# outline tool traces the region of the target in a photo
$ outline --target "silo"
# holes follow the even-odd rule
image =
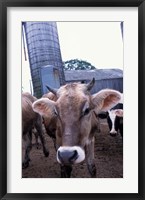
[[[43,93],[42,88],[42,79],[40,70],[44,67],[47,66],[52,66],[56,69],[58,69],[58,78],[61,86],[65,83],[65,79],[63,69],[63,65],[62,61],[60,48],[58,35],[57,26],[56,22],[23,22],[25,33],[28,52],[29,58],[30,68],[33,86],[34,91],[34,95],[39,98],[40,97],[41,97]],[[55,85],[51,84],[48,79],[48,84],[52,86],[53,87],[55,87]],[[52,75],[53,77],[53,72]]]

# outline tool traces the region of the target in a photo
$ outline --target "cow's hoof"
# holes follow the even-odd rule
[[[37,149],[41,149],[41,144],[40,143],[36,143],[36,147]]]
[[[95,164],[91,164],[93,165],[88,165],[88,169],[91,176],[91,178],[96,178],[96,168]]]
[[[96,172],[92,174],[91,177],[92,178],[96,178]]]
[[[22,168],[25,169],[29,166],[29,161],[24,162],[22,164]]]
[[[49,151],[46,151],[45,149],[44,153],[45,157],[48,157],[49,155]]]

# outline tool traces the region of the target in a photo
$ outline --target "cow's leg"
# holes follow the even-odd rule
[[[57,144],[56,143],[56,138],[52,138],[55,150],[57,151],[58,147],[59,148]]]
[[[101,131],[100,125],[101,121],[100,123],[100,119],[101,118],[97,117],[98,121],[97,124],[97,128],[96,128],[98,133],[102,132]]]
[[[23,168],[27,168],[29,166],[30,156],[29,155],[32,148],[32,130],[31,130],[23,136],[23,138],[25,145],[25,152],[24,159],[22,165]]]
[[[92,178],[95,178],[96,176],[96,168],[94,160],[94,138],[91,140],[90,140],[86,146],[86,157],[87,165],[89,172],[90,173]]]
[[[35,137],[36,144],[36,148],[39,149],[38,134],[39,133],[34,133]]]
[[[55,150],[57,151],[58,148],[56,142],[56,129],[50,129],[50,127],[47,127],[45,124],[46,131],[49,136],[52,140],[54,145]]]
[[[42,123],[40,117],[35,124],[35,127],[37,131],[41,141],[43,148],[43,152],[46,157],[48,157],[49,153],[49,152],[46,147],[45,144],[46,146],[45,141],[45,139],[43,135],[42,127]]]
[[[41,145],[40,144],[38,140],[38,133],[36,129],[34,127],[32,130],[33,135],[34,133],[35,138],[36,148],[39,149]]]
[[[47,133],[52,140],[54,145],[55,150],[57,151],[58,147],[57,148],[56,140],[55,131],[53,132],[52,130],[51,132],[49,128],[46,129]]]
[[[61,178],[70,178],[72,169],[72,168],[71,164],[70,166],[66,166],[64,165],[62,166],[61,164]]]

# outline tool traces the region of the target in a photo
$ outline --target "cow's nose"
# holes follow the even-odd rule
[[[112,131],[114,132],[110,132],[111,137],[112,136],[116,136],[117,135],[117,131]]]
[[[58,158],[62,164],[73,164],[78,157],[78,153],[77,150],[62,150],[64,151],[58,150]]]

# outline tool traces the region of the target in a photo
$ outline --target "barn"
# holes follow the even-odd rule
[[[95,84],[92,90],[92,94],[93,93],[100,91],[101,89],[108,88],[117,90],[121,92],[122,94],[123,90],[123,70],[119,69],[98,69],[94,70],[73,70],[65,71],[65,77],[66,83],[77,82],[88,83],[94,76],[95,80]]]

